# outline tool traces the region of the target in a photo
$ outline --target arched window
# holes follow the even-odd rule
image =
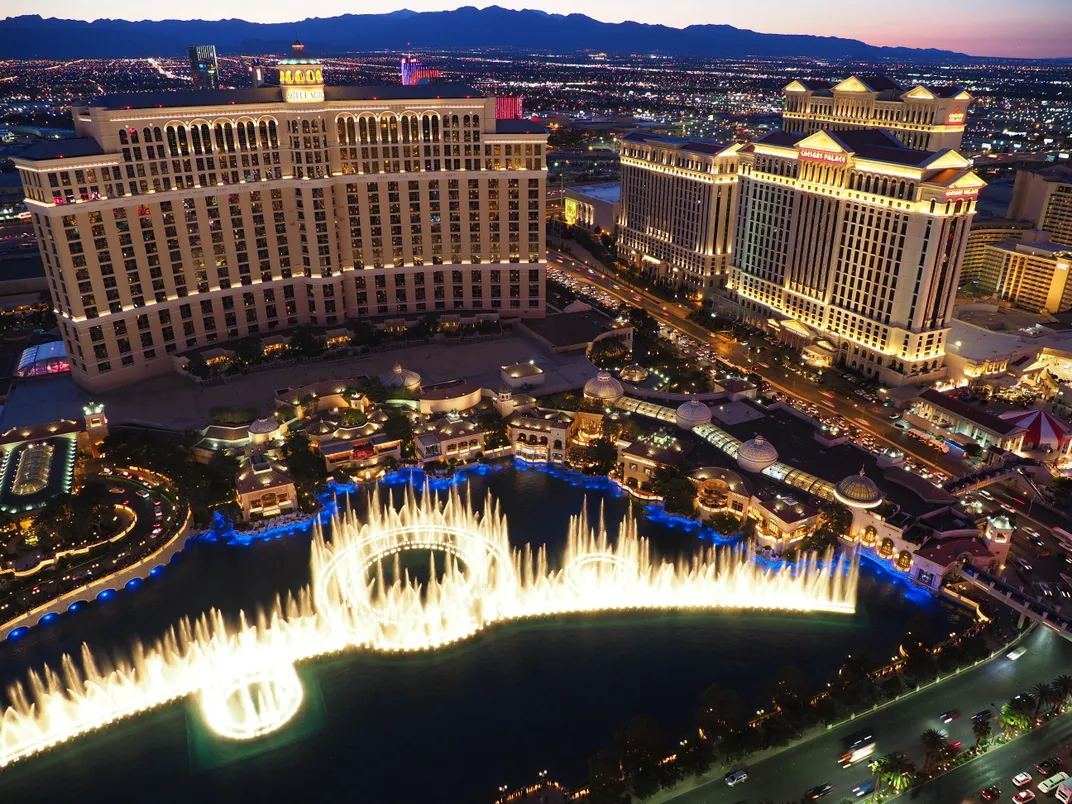
[[[426,142],[431,140],[431,125],[430,116],[426,114],[422,118],[422,128],[423,140]]]
[[[315,72],[316,83],[322,83],[323,81],[322,70],[318,69]]]
[[[379,138],[381,143],[388,143],[390,140],[390,125],[387,118],[389,117],[385,116],[380,118],[380,136]]]
[[[452,127],[458,127],[459,125],[459,118],[456,114],[451,116],[451,123]]]
[[[407,145],[410,141],[410,128],[408,116],[403,116],[401,123],[401,141]]]
[[[469,127],[471,123],[470,121],[471,121],[470,115],[466,114],[465,116],[464,114],[463,122],[464,126]]]
[[[142,132],[143,138],[144,143],[150,143],[153,141],[151,129],[149,127],[145,127]]]
[[[153,132],[155,142],[162,143],[162,132],[160,127],[154,127]]]
[[[303,84],[305,75],[303,71],[298,70],[294,72],[295,83],[299,84]]]
[[[439,134],[439,115],[432,115],[431,121],[432,133],[432,142],[439,142],[440,137]]]
[[[260,146],[267,149],[269,141],[268,132],[268,127],[265,121],[261,120],[259,123]]]
[[[276,122],[273,120],[268,121],[269,136],[270,146],[274,148],[278,147],[277,128]]]
[[[139,136],[136,128],[131,128],[129,131],[130,135],[130,139],[132,144],[139,144]]]
[[[212,141],[210,128],[207,124],[203,124],[200,126],[204,152],[208,153],[212,153]]]
[[[252,149],[257,147],[256,132],[256,128],[252,121],[248,121],[245,125],[248,143],[250,148]]]
[[[480,123],[479,116],[478,114],[473,114],[472,117],[472,124],[474,127],[478,127]]]
[[[242,150],[247,150],[246,130],[243,124],[239,123],[237,126],[237,136],[239,148]]]
[[[127,131],[124,127],[119,130],[119,137],[121,145],[129,145],[129,136]]]
[[[365,144],[369,142],[367,123],[367,118],[361,117],[358,122],[359,135],[361,144]]]
[[[195,154],[202,154],[200,132],[197,126],[191,126],[190,135],[193,148]]]

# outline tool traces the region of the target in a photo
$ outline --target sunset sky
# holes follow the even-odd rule
[[[106,5],[88,4],[81,0],[52,0],[44,7],[39,0],[6,0],[4,15],[41,14],[57,18],[92,19],[102,16],[130,19],[209,19],[225,17],[265,22],[281,22],[299,19],[296,8],[324,18],[346,13],[378,13],[403,8],[417,11],[450,9],[463,5],[535,8],[554,13],[583,13],[603,21],[632,20],[678,27],[715,22],[769,33],[803,33],[856,38],[872,44],[949,49],[974,55],[1021,57],[1072,57],[1072,0],[898,0],[859,0],[849,3],[839,0],[748,0],[744,2],[712,2],[708,0],[554,0],[500,0],[496,2],[437,2],[433,0],[387,0],[369,6],[346,0],[323,0],[314,4],[283,3],[278,0],[232,0],[224,4],[177,4],[168,0],[114,0]]]

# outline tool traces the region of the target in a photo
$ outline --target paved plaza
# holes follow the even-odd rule
[[[264,416],[272,411],[271,404],[277,390],[328,380],[380,375],[389,371],[396,362],[419,373],[425,386],[453,379],[465,379],[496,391],[501,385],[500,367],[533,359],[545,373],[545,382],[538,390],[542,393],[578,388],[597,371],[583,354],[553,354],[534,339],[516,335],[500,339],[452,344],[448,342],[394,349],[338,361],[320,361],[237,376],[222,384],[204,387],[177,373],[170,373],[105,394],[91,395],[105,404],[109,420],[115,424],[137,424],[175,430],[205,427],[213,407],[241,408],[254,407]],[[17,385],[0,418],[0,430],[82,416],[82,406],[92,398],[67,376]]]

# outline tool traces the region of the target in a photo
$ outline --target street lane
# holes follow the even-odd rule
[[[920,767],[923,761],[923,750],[919,738],[924,729],[935,728],[947,731],[950,740],[961,740],[967,748],[974,744],[970,716],[986,707],[996,715],[1001,704],[1040,681],[1049,681],[1072,667],[1072,644],[1047,629],[1037,629],[1021,643],[1028,651],[1017,661],[1011,661],[1003,656],[899,702],[747,767],[749,779],[741,785],[730,789],[720,778],[670,799],[675,804],[722,804],[753,803],[768,799],[778,802],[800,800],[806,790],[821,783],[835,784],[835,790],[829,799],[834,802],[851,793],[853,787],[871,778],[865,763],[846,770],[838,765],[845,737],[865,727],[872,728],[876,741],[876,756],[902,750]],[[941,712],[959,709],[963,715],[945,727],[938,718]]]
[[[819,386],[781,367],[766,368],[753,361],[751,368],[774,387],[800,399],[812,402],[829,413],[836,413],[875,436],[887,445],[892,445],[924,464],[954,476],[966,473],[969,467],[907,436],[887,419],[890,409],[862,400],[856,401],[836,393],[833,399],[822,395],[822,390],[846,390],[835,369],[827,370],[827,376],[831,378],[825,385]],[[549,263],[580,280],[608,293],[628,304],[641,307],[657,320],[715,348],[721,358],[739,366],[746,366],[751,360],[747,345],[709,331],[687,318],[697,307],[666,301],[639,288],[634,289],[621,283],[617,277],[610,277],[593,268],[588,268],[567,255],[549,252]]]
[[[1037,785],[1044,778],[1035,770],[1034,765],[1048,756],[1057,755],[1063,759],[1067,771],[1070,760],[1066,747],[1072,742],[1072,714],[1067,714],[1020,739],[994,749],[982,757],[936,779],[924,787],[895,800],[917,804],[977,804],[981,790],[996,783],[1003,794],[998,801],[1009,802],[1016,789],[1011,780],[1013,776],[1023,771],[1030,773],[1033,779],[1028,788],[1035,792],[1039,803],[1056,801],[1037,792]]]

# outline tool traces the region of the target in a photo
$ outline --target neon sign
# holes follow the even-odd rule
[[[832,152],[815,149],[801,148],[799,151],[799,158],[812,161],[817,161],[835,164],[847,164],[848,155],[844,153]]]
[[[944,195],[946,199],[970,198],[978,197],[979,187],[953,187],[945,190]]]
[[[955,113],[950,113],[947,119],[947,124],[955,124],[962,123],[965,118],[965,114],[962,112],[953,112]]]

